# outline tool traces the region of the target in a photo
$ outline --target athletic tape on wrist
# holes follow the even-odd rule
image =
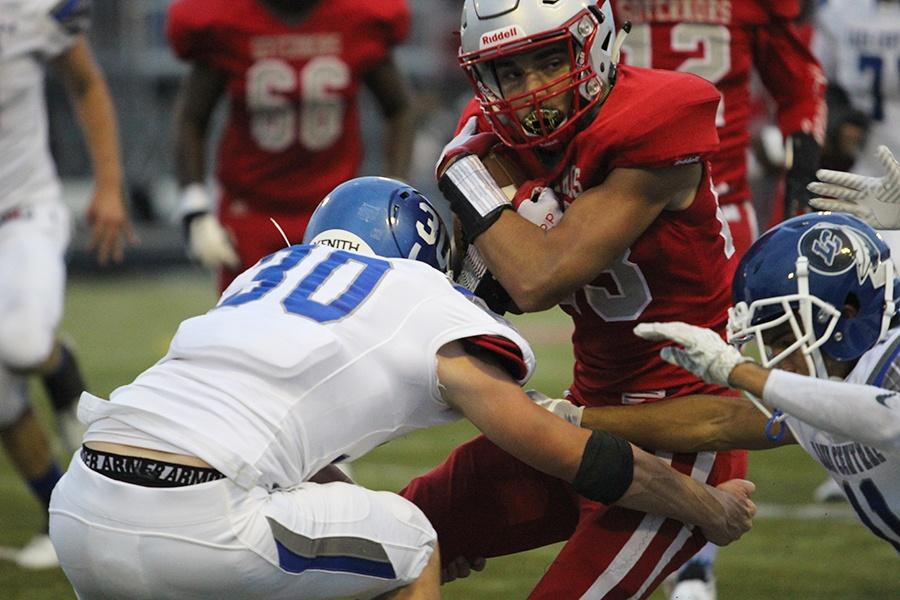
[[[485,217],[499,207],[510,204],[509,200],[492,177],[478,156],[468,155],[457,161],[447,169],[445,175],[450,179],[480,216]]]
[[[205,186],[199,183],[192,183],[185,187],[181,193],[176,215],[179,221],[183,221],[186,217],[200,213],[210,212],[212,208],[212,202]]]
[[[586,444],[580,465],[572,485],[577,492],[589,499],[608,504],[618,501],[625,493],[632,483],[634,474],[634,459],[632,447],[624,438],[604,431],[594,431]]]
[[[459,218],[464,232],[469,242],[473,241],[496,221],[505,209],[512,209],[512,205],[477,156],[469,155],[455,162],[447,169],[438,182],[439,188],[450,203],[452,210]]]

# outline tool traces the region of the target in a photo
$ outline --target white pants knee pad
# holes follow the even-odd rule
[[[50,355],[53,347],[55,336],[55,324],[44,317],[46,312],[39,307],[23,307],[18,310],[13,310],[5,314],[0,325],[0,364],[14,370],[29,371],[41,365]]]
[[[69,237],[69,224],[68,211],[62,203],[48,202],[23,209],[22,216],[2,224],[0,228],[0,364],[17,370],[34,368],[44,362],[51,352],[55,332],[63,313],[65,279],[64,253]]]
[[[28,407],[27,384],[27,378],[17,375],[0,366],[0,432],[17,422]]]

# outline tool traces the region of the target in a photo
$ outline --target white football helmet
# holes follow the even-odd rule
[[[496,133],[506,145],[514,147],[547,147],[568,140],[575,132],[575,124],[604,98],[614,82],[617,49],[615,28],[609,0],[465,0],[462,17],[459,61],[472,82],[485,115]],[[568,72],[543,86],[511,97],[504,97],[493,63],[496,59],[535,50],[543,46],[562,42],[567,45],[570,65]],[[576,89],[568,115],[541,106],[548,98],[567,93]],[[528,118],[520,121],[515,112],[531,108]]]

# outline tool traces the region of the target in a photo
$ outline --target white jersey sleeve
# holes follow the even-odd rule
[[[885,339],[863,355],[845,382],[825,381],[773,371],[764,391],[765,401],[787,412],[787,421],[797,440],[812,457],[825,467],[840,486],[860,520],[872,533],[886,541],[900,553],[900,449],[895,436],[900,408],[900,329],[893,329]]]
[[[769,376],[763,394],[765,402],[821,430],[828,431],[885,450],[900,450],[900,393],[869,385],[813,378],[776,369]]]
[[[406,433],[462,417],[442,400],[437,381],[437,351],[450,341],[484,335],[501,337],[518,350],[526,379],[535,362],[528,344],[509,324],[484,311],[454,287],[443,274],[420,262],[369,257],[319,246],[293,246],[264,259],[232,284],[212,311],[181,323],[166,356],[132,383],[113,392],[109,402],[83,396],[78,415],[91,424],[86,439],[136,444],[122,433],[122,425],[162,444],[155,447],[199,456],[242,485],[290,486],[299,483],[330,463],[362,456],[373,448]]]

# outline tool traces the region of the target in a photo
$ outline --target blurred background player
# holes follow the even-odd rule
[[[610,2],[570,0],[549,4],[536,0],[465,2],[460,60],[478,96],[464,111],[458,136],[448,144],[439,163],[440,184],[465,232],[499,283],[490,302],[502,309],[507,291],[514,305],[528,313],[560,305],[574,318],[574,381],[568,391],[576,404],[638,404],[696,392],[722,392],[660,361],[657,346],[633,336],[633,325],[669,313],[724,332],[734,251],[728,227],[715,200],[706,159],[718,146],[715,117],[720,95],[710,83],[689,74],[617,65],[617,40]],[[512,459],[483,437],[459,447],[440,467],[412,482],[402,493],[422,508],[438,531],[445,563],[461,556],[471,559],[507,554],[563,540],[569,541],[532,592],[531,598],[645,597],[705,543],[703,536],[672,521],[584,501],[568,487]],[[713,482],[744,474],[745,454],[738,452],[669,456],[674,467],[700,480]],[[515,213],[505,192],[480,160],[499,140],[503,143],[495,150],[523,171],[513,202],[525,219]],[[477,292],[487,294],[488,275],[478,283]],[[692,264],[671,260],[672,256],[694,256]]]
[[[173,598],[312,599],[354,597],[440,599],[437,543],[434,531],[420,511],[398,495],[322,479],[336,461],[356,457],[409,432],[466,417],[500,445],[536,468],[564,479],[589,498],[664,514],[702,528],[711,537],[727,544],[747,530],[756,508],[749,499],[753,484],[729,480],[716,489],[693,480],[619,437],[577,428],[534,405],[518,385],[532,374],[535,359],[527,342],[511,326],[447,277],[450,237],[430,202],[411,187],[391,179],[368,177],[344,183],[325,198],[310,220],[305,244],[284,248],[237,277],[213,310],[181,323],[165,357],[106,400],[84,393],[78,411],[89,425],[84,447],[53,493],[50,530],[64,569],[80,598]]]
[[[786,214],[793,214],[806,205],[806,184],[813,180],[824,136],[825,118],[824,81],[818,64],[794,23],[800,12],[800,1],[757,0],[737,2],[684,2],[680,0],[613,0],[613,13],[620,24],[630,20],[632,27],[622,46],[623,62],[630,65],[695,73],[713,83],[721,94],[716,120],[720,149],[711,155],[712,175],[720,205],[729,224],[738,256],[743,254],[758,234],[758,223],[747,179],[747,151],[750,140],[751,95],[749,90],[754,68],[775,103],[775,114],[780,132],[792,147],[793,163],[786,175],[786,194],[791,202]]]
[[[870,126],[853,164],[827,167],[839,170],[851,170],[856,173],[869,176],[882,174],[882,166],[875,155],[875,149],[882,144],[894,149],[900,148],[900,41],[900,2],[893,0],[828,0],[818,7],[815,33],[813,37],[813,49],[820,61],[830,85],[843,93],[842,100],[834,103],[840,109],[860,111],[868,117]]]
[[[183,191],[180,206],[190,253],[206,267],[219,270],[219,287],[223,290],[235,275],[285,244],[269,218],[275,218],[292,242],[300,239],[315,206],[335,185],[355,175],[362,159],[358,101],[362,85],[372,92],[384,118],[385,174],[406,178],[412,144],[412,107],[405,82],[395,64],[392,49],[406,37],[410,19],[405,0],[358,2],[351,0],[176,0],[168,12],[167,33],[176,55],[191,63],[191,70],[183,81],[176,112],[176,170]],[[216,179],[221,188],[217,212],[206,185],[206,143],[214,108],[223,97],[228,98],[228,113],[216,160]]]
[[[44,0],[29,1],[0,0],[0,67],[4,73],[0,91],[0,305],[0,436],[10,458],[45,507],[60,473],[47,438],[30,407],[27,395],[27,374],[41,374],[57,418],[63,443],[72,450],[79,445],[83,429],[74,416],[74,405],[84,386],[71,349],[57,340],[55,333],[63,312],[66,271],[64,257],[70,237],[70,213],[62,201],[62,192],[48,145],[44,85],[45,67],[49,63],[63,79],[80,122],[94,168],[95,189],[86,215],[91,229],[90,247],[96,251],[99,262],[122,261],[125,243],[134,241],[122,196],[122,173],[114,112],[104,79],[96,64],[84,34],[89,22],[88,2]],[[17,564],[29,568],[45,568],[59,564],[47,534],[39,534],[16,557]]]

